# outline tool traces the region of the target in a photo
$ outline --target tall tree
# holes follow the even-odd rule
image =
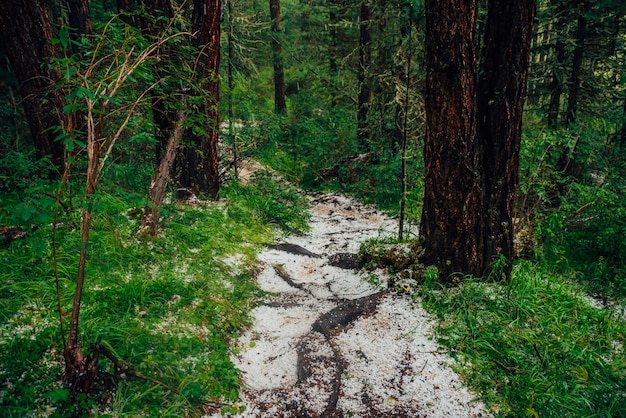
[[[425,0],[426,21],[425,62],[426,68],[425,99],[426,121],[426,137],[424,149],[425,170],[424,185],[425,189],[421,225],[421,231],[425,251],[423,258],[425,263],[438,266],[444,279],[455,273],[482,275],[484,267],[484,231],[482,211],[484,196],[482,165],[482,150],[478,139],[476,95],[476,48],[475,31],[477,12],[476,0],[461,1],[455,0]]]
[[[587,35],[587,14],[589,7],[589,2],[584,1],[578,4],[578,9],[576,39],[576,45],[573,56],[571,78],[569,82],[569,92],[565,119],[566,123],[572,123],[575,121],[578,109],[578,104],[580,96],[583,60],[585,48],[585,42]]]
[[[172,94],[162,87],[159,89],[163,94],[153,96],[152,107],[155,128],[156,150],[156,159],[159,165],[166,150],[177,118],[175,110],[177,104],[173,104]],[[145,10],[145,15],[141,17],[141,28],[144,35],[154,39],[164,35],[167,28],[174,16],[174,12],[170,0],[141,0]],[[162,80],[166,78],[166,72],[165,67],[169,65],[176,65],[172,62],[175,60],[174,54],[169,46],[164,45],[159,48],[157,52],[160,64],[157,68],[157,76]]]
[[[198,84],[196,99],[201,103],[195,103],[200,112],[192,118],[196,126],[187,130],[186,138],[187,146],[181,164],[180,185],[196,193],[205,193],[213,198],[217,197],[220,185],[218,160],[219,118],[218,106],[219,102],[219,79],[221,20],[221,13],[220,0],[194,0],[193,16],[194,44],[198,51],[195,79]],[[190,96],[190,108],[193,102]]]
[[[274,69],[275,109],[275,113],[284,113],[286,110],[285,87],[285,81],[283,65],[282,52],[280,20],[281,16],[280,0],[269,0],[270,15],[272,24],[271,26],[272,36],[271,40],[272,48],[273,65]]]
[[[535,13],[535,0],[520,0],[512,2],[508,0],[490,0],[484,38],[484,54],[482,58],[478,91],[479,135],[483,152],[483,168],[485,184],[485,208],[482,215],[486,217],[485,248],[485,261],[488,271],[498,257],[504,257],[506,264],[500,266],[505,277],[509,278],[515,253],[513,241],[513,219],[515,199],[519,178],[519,157],[521,138],[522,116],[526,94],[533,20]]]
[[[476,29],[477,1],[426,0],[426,138],[424,152],[426,165],[424,202],[421,227],[424,240],[424,261],[439,268],[443,281],[457,274],[483,275],[495,257],[504,256],[508,264],[501,272],[506,280],[510,273],[510,263],[514,257],[512,243],[513,206],[518,177],[521,118],[525,96],[532,25],[535,8],[534,0],[515,2],[489,0],[483,54],[478,79],[476,55]]]
[[[565,49],[566,7],[564,1],[552,0],[551,3],[554,7],[556,21],[554,27],[554,35],[555,39],[554,46],[554,58],[552,61],[550,90],[550,97],[547,115],[547,122],[549,126],[554,127],[557,125],[562,96],[564,88],[562,78],[563,71],[562,67],[566,56]]]
[[[54,89],[61,76],[47,65],[48,60],[56,56],[56,51],[51,42],[52,30],[43,0],[17,0],[4,2],[0,10],[0,38],[14,74],[17,78],[24,111],[30,130],[37,157],[49,156],[53,166],[60,171],[64,161],[64,146],[62,142],[55,141],[56,133],[51,129],[64,123],[62,112],[64,100],[60,92]]]
[[[357,136],[359,145],[362,150],[366,149],[368,140],[370,135],[368,124],[368,118],[371,96],[371,91],[368,78],[367,73],[371,64],[371,52],[372,34],[371,21],[372,15],[370,7],[366,0],[362,0],[360,5],[359,22],[359,53],[358,84],[359,88],[358,97],[357,122]]]

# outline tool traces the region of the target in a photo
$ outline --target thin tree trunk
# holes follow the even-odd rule
[[[234,133],[234,116],[233,107],[234,73],[234,35],[233,20],[232,16],[233,10],[232,0],[226,0],[228,8],[228,46],[227,53],[228,61],[227,65],[228,103],[229,135],[232,141],[233,153],[233,161],[232,165],[235,179],[238,175],[238,154],[236,137]]]
[[[157,235],[160,215],[160,207],[162,203],[166,188],[169,181],[171,168],[176,157],[177,148],[184,133],[184,125],[186,121],[187,107],[187,101],[184,96],[182,100],[183,107],[177,111],[177,121],[169,139],[168,139],[165,151],[156,174],[151,183],[149,193],[150,201],[150,205],[145,207],[141,226],[140,233],[145,233],[150,237],[154,237]]]
[[[372,40],[371,21],[371,10],[366,0],[362,0],[360,8],[359,21],[360,34],[359,41],[359,57],[358,80],[359,89],[358,96],[357,123],[357,137],[359,146],[362,151],[366,151],[368,142],[370,135],[368,121],[368,116],[371,99],[371,91],[367,74],[371,63],[371,44]]]
[[[506,262],[495,274],[500,274],[505,280],[509,280],[515,252],[513,242],[513,220],[514,206],[519,177],[519,156],[521,140],[522,115],[525,101],[533,23],[535,12],[535,0],[490,0],[485,37],[485,50],[478,90],[479,134],[484,152],[483,160],[485,177],[485,207],[486,225],[485,262],[488,269],[502,256]]]
[[[459,273],[480,276],[484,270],[484,240],[483,203],[482,152],[477,134],[476,77],[476,47],[475,34],[477,7],[476,0],[470,0],[461,2],[452,0],[426,0],[426,43],[425,47],[426,79],[425,85],[426,137],[424,149],[425,171],[424,185],[425,190],[421,226],[421,232],[425,252],[422,258],[425,264],[439,267],[442,281],[450,280],[452,275]]]
[[[552,66],[552,78],[549,89],[550,93],[550,100],[547,113],[547,120],[548,126],[553,127],[557,126],[563,91],[563,86],[562,79],[564,71],[561,67],[565,60],[565,45],[564,41],[565,35],[565,6],[562,1],[552,0],[552,3],[559,3],[555,5],[556,15],[555,31],[554,62]]]
[[[101,154],[100,143],[95,139],[100,136],[96,134],[92,111],[93,102],[91,104],[87,113],[87,151],[88,163],[86,177],[85,195],[86,205],[82,211],[81,238],[81,246],[79,252],[79,261],[70,323],[68,340],[63,352],[66,365],[64,381],[70,385],[70,389],[73,396],[83,393],[90,393],[98,370],[97,363],[97,355],[92,357],[84,355],[79,345],[78,338],[80,312],[84,283],[93,204],[93,196],[96,191],[99,159]]]
[[[407,178],[406,167],[407,153],[408,131],[408,122],[410,83],[410,77],[412,54],[412,29],[413,7],[410,3],[409,17],[407,50],[406,57],[405,88],[405,99],[402,122],[401,159],[401,171],[400,175],[401,185],[401,195],[399,217],[398,239],[401,240],[404,238],[404,229],[407,195]],[[397,122],[400,104],[396,104],[396,120]],[[396,148],[396,142],[391,145]],[[396,130],[398,130],[397,123]]]
[[[587,7],[585,3],[579,6],[579,14],[577,20],[577,25],[576,46],[574,50],[569,90],[568,101],[566,116],[566,123],[569,124],[575,122],[578,109],[578,105],[580,93],[581,83],[582,68],[585,45],[585,41],[587,33],[587,19],[586,15]]]
[[[285,83],[282,54],[282,47],[280,39],[281,32],[280,25],[280,0],[270,0],[269,3],[270,11],[270,15],[272,23],[272,42],[271,40],[273,56],[274,77],[275,97],[275,112],[279,114],[286,112]]]
[[[56,56],[55,48],[51,43],[52,31],[44,3],[40,0],[17,0],[4,2],[0,10],[0,40],[19,84],[19,92],[23,100],[22,104],[30,130],[37,158],[48,156],[57,172],[61,173],[64,160],[64,143],[55,140],[57,133],[49,129],[65,124],[65,119],[62,114],[64,99],[59,91],[55,89],[60,79],[60,75],[49,67],[48,60]]]

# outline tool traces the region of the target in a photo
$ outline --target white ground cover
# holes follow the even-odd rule
[[[300,236],[287,237],[286,242],[303,248],[315,254],[304,255],[268,248],[259,255],[264,268],[257,278],[260,288],[272,293],[272,297],[253,311],[254,324],[239,340],[237,353],[232,359],[242,373],[244,386],[240,403],[246,407],[239,417],[304,417],[308,416],[399,417],[464,417],[489,416],[483,405],[462,385],[459,376],[450,369],[452,359],[432,340],[433,323],[425,311],[408,297],[389,292],[384,294],[373,312],[358,316],[346,325],[337,327],[328,335],[313,329],[320,317],[349,300],[367,297],[383,290],[354,270],[330,266],[328,257],[340,253],[357,253],[361,242],[367,239],[394,235],[397,226],[395,221],[370,208],[361,205],[339,194],[312,196],[311,231]],[[385,283],[384,273],[378,272],[379,282]]]

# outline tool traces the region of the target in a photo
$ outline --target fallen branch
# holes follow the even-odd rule
[[[499,361],[495,359],[490,360],[497,365],[499,367],[508,373],[514,375],[520,373],[520,370],[514,367],[509,367],[505,365]]]
[[[533,343],[533,346],[535,353],[540,361],[541,365],[545,367],[546,363],[545,360],[539,351],[536,343]]]

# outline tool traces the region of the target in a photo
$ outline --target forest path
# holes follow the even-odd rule
[[[257,279],[260,287],[272,294],[271,298],[253,310],[254,325],[240,338],[233,360],[242,373],[244,387],[241,394],[241,404],[247,408],[238,417],[462,417],[487,416],[483,405],[472,400],[474,396],[464,388],[456,374],[449,368],[450,358],[431,338],[432,321],[421,307],[411,302],[410,297],[389,292],[368,282],[353,267],[361,242],[370,238],[394,235],[397,222],[340,194],[311,195],[312,215],[310,232],[299,236],[291,236],[282,244],[267,247],[260,255],[262,270]],[[386,282],[383,273],[376,273],[381,284]]]

